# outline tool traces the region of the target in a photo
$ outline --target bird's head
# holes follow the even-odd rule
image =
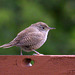
[[[48,32],[49,30],[56,29],[54,28],[49,27],[46,23],[40,22],[38,22],[34,24],[31,25],[35,27],[40,31],[43,31]]]

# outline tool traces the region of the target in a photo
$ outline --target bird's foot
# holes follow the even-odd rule
[[[40,54],[40,53],[34,50],[33,51],[37,54],[32,54],[35,55],[43,55],[45,54]]]
[[[35,54],[35,53],[32,55],[45,55],[43,54]]]
[[[21,52],[20,55],[23,55]]]
[[[20,55],[24,55],[22,53],[22,48],[21,51]]]

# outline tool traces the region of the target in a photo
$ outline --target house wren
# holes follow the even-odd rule
[[[26,51],[27,52],[33,51],[37,53],[37,54],[41,54],[39,52],[35,51],[35,50],[39,48],[44,44],[47,39],[47,37],[49,30],[54,29],[56,28],[53,28],[49,27],[46,23],[40,22],[36,22],[38,23],[33,24],[19,33],[18,34],[16,37],[17,38],[15,38],[10,42],[7,44],[5,44],[1,46],[0,47],[7,48],[14,46],[20,47],[21,49],[21,56],[22,54],[22,50]]]

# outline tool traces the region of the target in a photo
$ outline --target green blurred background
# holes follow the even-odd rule
[[[37,50],[39,52],[46,55],[68,55],[68,54],[70,55],[75,54],[75,0],[0,0],[0,45],[2,45],[9,42],[15,38],[18,33],[22,30],[34,23],[41,21],[47,23],[50,27],[54,27],[57,29],[55,30],[51,30],[49,33],[48,38],[46,42],[42,47]],[[20,48],[18,47],[14,47],[6,49],[0,48],[0,55],[19,55],[20,53]],[[31,55],[35,52],[30,52],[28,53],[23,51],[23,54],[26,55]]]

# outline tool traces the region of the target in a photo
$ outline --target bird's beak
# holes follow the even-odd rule
[[[49,27],[50,30],[55,29],[57,28],[53,28]]]

